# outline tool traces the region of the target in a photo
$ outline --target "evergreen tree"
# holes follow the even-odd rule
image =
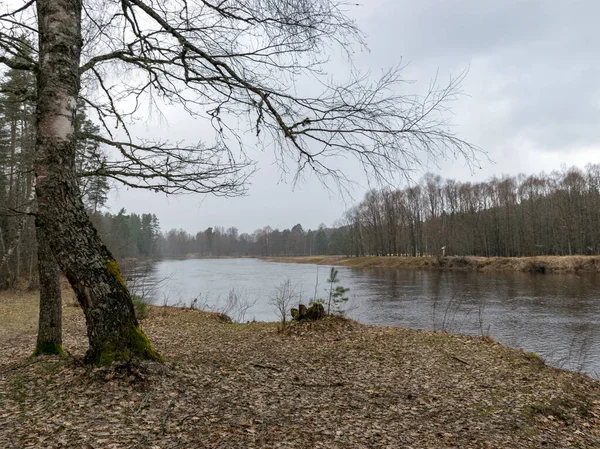
[[[151,214],[142,214],[140,236],[138,245],[140,254],[145,257],[153,257],[156,253],[156,241],[158,230],[157,231],[158,221],[155,215]]]
[[[10,69],[4,75],[0,84],[0,175],[2,179],[0,183],[0,277],[4,281],[0,287],[8,287],[18,278],[22,277],[33,284],[36,273],[29,268],[35,266],[35,237],[33,221],[26,213],[32,211],[34,122],[35,110],[33,99],[35,95],[35,78],[31,73]],[[12,61],[18,61],[17,57]]]
[[[327,236],[325,232],[325,228],[322,224],[317,232],[315,240],[315,253],[321,255],[327,254],[327,247],[328,243]]]
[[[85,206],[89,213],[96,213],[106,204],[110,188],[106,172],[106,168],[107,158],[97,141],[89,138],[99,133],[99,127],[94,124],[87,118],[83,104],[80,104],[75,122],[76,142],[76,162],[80,192]]]
[[[341,281],[338,277],[338,270],[331,266],[329,277],[327,281],[329,285],[327,307],[327,315],[332,311],[332,305],[334,310],[339,313],[341,304],[345,303],[349,298],[344,295],[349,291],[349,289],[337,284]]]

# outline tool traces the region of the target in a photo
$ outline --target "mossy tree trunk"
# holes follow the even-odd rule
[[[79,62],[82,44],[81,25],[82,0],[37,0],[39,41],[39,66],[37,72],[36,171],[36,191],[38,202],[38,224],[43,227],[48,241],[59,266],[69,281],[85,314],[89,344],[86,360],[99,364],[107,364],[114,360],[136,357],[148,359],[162,359],[139,328],[131,298],[113,256],[102,242],[87,215],[78,189],[75,165],[74,123],[80,84]]]
[[[40,290],[40,305],[37,344],[34,351],[34,355],[48,354],[65,355],[64,351],[62,347],[62,301],[60,285],[60,272],[52,253],[48,240],[43,227],[36,225],[39,282]]]

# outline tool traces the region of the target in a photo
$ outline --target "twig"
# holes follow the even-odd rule
[[[168,405],[162,420],[161,427],[161,435],[164,435],[166,432],[166,423],[174,405],[175,399],[176,398],[173,398]]]
[[[147,393],[141,402],[139,406],[135,412],[134,413],[134,417],[135,415],[136,417],[143,407],[154,393],[155,391],[156,390],[151,390],[151,391]]]
[[[184,424],[187,420],[192,418],[196,416],[197,415],[191,414],[189,415],[187,415],[180,420],[179,421],[178,425],[180,426]]]
[[[282,372],[282,369],[272,366],[259,364],[257,363],[252,363],[252,366],[259,368],[272,370],[278,372]]]
[[[292,384],[303,387],[321,388],[338,387],[340,387],[347,385],[346,384],[342,382],[336,382],[328,384],[324,384],[312,383],[311,384],[303,382],[296,382]]]
[[[458,357],[451,354],[449,354],[450,357],[455,360],[466,365],[471,365],[468,362]]]

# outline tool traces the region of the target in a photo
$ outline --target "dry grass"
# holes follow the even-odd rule
[[[65,304],[65,348],[72,352],[73,358],[44,357],[37,359],[29,357],[35,341],[37,302],[35,293],[0,294],[0,448],[369,448],[443,448],[600,447],[600,383],[586,376],[546,367],[539,357],[498,344],[493,340],[397,328],[364,326],[351,321],[333,321],[292,327],[289,332],[279,333],[274,324],[233,325],[220,323],[214,314],[182,309],[151,307],[143,328],[168,361],[164,364],[135,364],[95,370],[78,362],[86,349],[85,328],[80,309]]]
[[[600,256],[547,256],[514,258],[496,257],[491,258],[470,256],[453,256],[441,258],[433,257],[420,257],[372,256],[358,257],[336,256],[307,256],[305,257],[271,257],[263,259],[271,262],[300,263],[357,267],[385,268],[438,269],[472,270],[477,271],[515,271],[535,273],[577,273],[600,272]]]

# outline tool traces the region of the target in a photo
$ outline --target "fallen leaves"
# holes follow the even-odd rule
[[[190,310],[154,307],[142,325],[154,344],[167,358],[167,363],[118,364],[98,370],[78,362],[86,348],[84,320],[78,308],[64,308],[65,346],[75,358],[29,357],[35,341],[36,300],[33,294],[0,298],[0,447],[89,448],[342,448],[425,448],[600,447],[600,383],[586,376],[546,367],[519,351],[484,339],[386,327],[369,327],[350,322],[327,322],[296,326],[283,334],[270,324],[235,325],[221,323],[214,315]],[[19,316],[19,325],[7,321]]]

